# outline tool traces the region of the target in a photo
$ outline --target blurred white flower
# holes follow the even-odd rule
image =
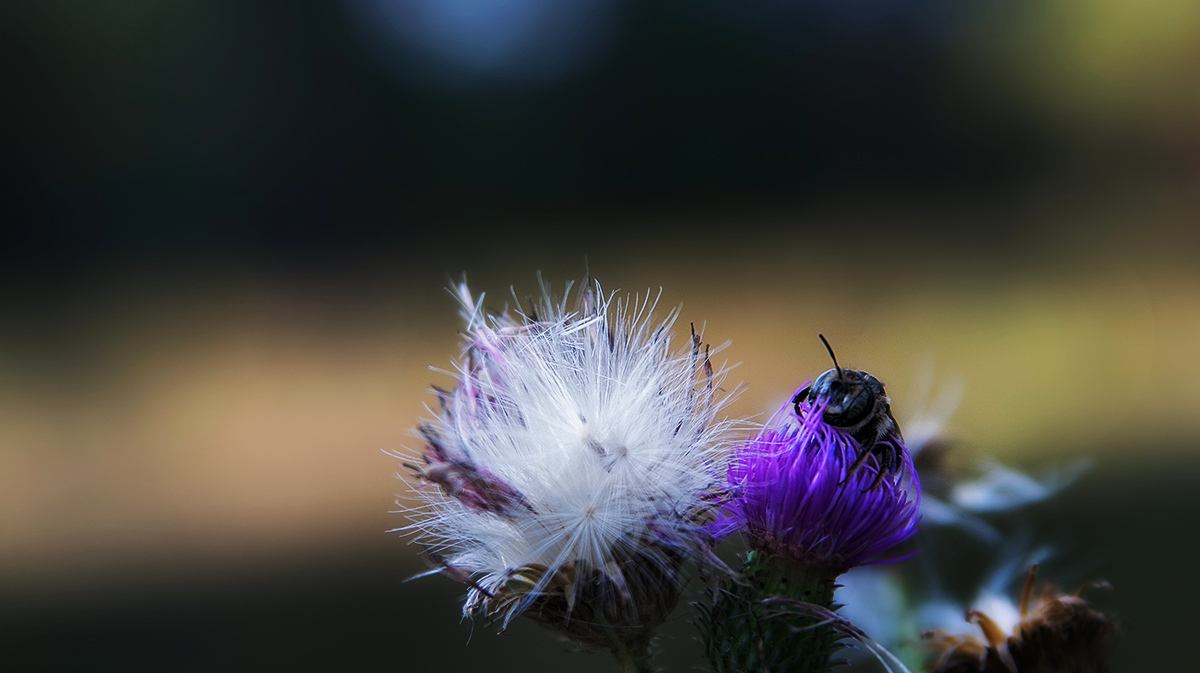
[[[950,493],[950,501],[959,507],[978,513],[1004,511],[1035,503],[1053,496],[1074,482],[1092,466],[1091,459],[1080,459],[1061,467],[1045,470],[1040,478],[1034,478],[1026,474],[1004,466],[993,460],[984,460],[981,465],[983,473],[979,478],[955,484]]]
[[[1030,567],[1044,562],[1052,556],[1053,550],[1047,546],[1028,549],[1025,545],[1025,540],[1018,539],[1005,546],[998,565],[983,582],[973,599],[965,606],[944,596],[931,597],[916,608],[917,620],[923,631],[938,631],[954,636],[968,636],[977,633],[978,627],[964,620],[964,612],[969,606],[989,615],[1002,630],[1010,633],[1021,618],[1019,605],[1012,595],[1012,587],[1023,579]]]
[[[717,417],[728,399],[718,392],[725,372],[714,370],[698,334],[676,348],[671,339],[678,308],[659,321],[651,317],[658,299],[602,296],[599,285],[582,287],[572,309],[564,298],[556,301],[547,289],[529,312],[488,313],[463,283],[456,290],[465,322],[465,353],[457,367],[457,387],[439,393],[441,407],[432,421],[421,428],[426,451],[409,466],[421,484],[417,491],[425,504],[412,512],[414,523],[405,529],[416,534],[443,571],[470,586],[464,613],[500,617],[504,626],[520,612],[561,631],[585,646],[600,649],[639,648],[674,606],[685,579],[683,569],[686,561],[712,558],[703,528],[715,495],[723,486],[732,422]]]
[[[943,471],[942,458],[947,449],[946,424],[961,401],[964,388],[962,379],[953,379],[943,385],[935,399],[929,401],[933,383],[931,359],[920,367],[910,403],[917,411],[901,424],[907,446],[921,475],[924,489],[921,511],[924,524],[956,526],[992,544],[1000,542],[1000,532],[977,515],[1013,510],[1048,499],[1068,487],[1092,467],[1091,459],[1079,459],[1064,466],[1046,469],[1036,478],[986,458],[977,465],[978,476],[968,479],[953,479]]]
[[[910,599],[900,575],[877,566],[859,566],[839,578],[840,585],[835,594],[835,601],[843,606],[841,611],[847,618],[884,647],[893,652],[900,653],[907,637],[918,632],[916,623],[908,602]],[[854,659],[865,658],[866,652],[855,652],[850,656]]]

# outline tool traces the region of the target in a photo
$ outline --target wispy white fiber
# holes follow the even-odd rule
[[[679,309],[654,318],[658,296],[617,297],[603,294],[598,283],[581,288],[572,302],[570,284],[560,297],[547,290],[526,310],[488,311],[463,282],[454,289],[465,324],[463,355],[457,364],[455,389],[440,392],[440,407],[423,431],[427,444],[423,455],[413,458],[423,505],[409,513],[413,522],[407,529],[434,554],[442,568],[471,586],[464,612],[502,613],[504,624],[555,585],[571,602],[579,589],[574,578],[598,572],[616,589],[626,586],[623,568],[631,558],[651,559],[666,575],[678,574],[678,559],[706,555],[701,520],[723,482],[732,423],[720,416],[729,397],[719,392],[726,372],[713,369],[697,334],[674,335]]]

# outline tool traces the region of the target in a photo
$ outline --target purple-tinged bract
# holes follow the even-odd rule
[[[731,494],[724,516],[713,525],[714,537],[721,538],[741,529],[755,549],[835,577],[855,566],[898,559],[876,560],[878,556],[917,532],[920,486],[908,452],[894,433],[878,440],[893,444],[902,466],[872,486],[880,467],[873,456],[849,476],[847,472],[863,449],[849,433],[822,421],[822,408],[803,403],[798,416],[789,402],[768,421],[765,428],[737,449],[727,475]]]

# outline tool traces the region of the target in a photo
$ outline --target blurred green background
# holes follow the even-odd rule
[[[550,635],[522,623],[505,635],[457,621],[459,586],[441,578],[401,583],[423,567],[415,549],[385,531],[405,524],[392,500],[408,497],[385,450],[420,446],[410,432],[458,349],[455,304],[442,288],[462,274],[496,301],[535,292],[537,270],[557,288],[589,271],[611,290],[654,292],[704,329],[748,384],[732,413],[762,414],[829,365],[816,333],[829,336],[843,362],[884,379],[901,420],[917,411],[914,382],[932,365],[936,381],[963,380],[966,394],[950,425],[962,466],[983,455],[1035,470],[1092,455],[1097,467],[1064,495],[1025,514],[1027,524],[1082,576],[1108,578],[1117,589],[1102,600],[1126,625],[1118,656],[1122,670],[1185,670],[1195,591],[1200,461],[1200,4],[1187,0],[908,1],[350,0],[335,3],[41,0],[0,6],[0,51],[6,64],[5,191],[0,208],[0,656],[19,670],[542,670],[609,671],[606,657],[570,654]],[[686,610],[678,613],[665,646],[670,671],[697,666]]]

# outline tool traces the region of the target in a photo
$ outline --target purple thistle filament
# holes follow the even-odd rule
[[[899,560],[895,558],[874,559],[917,532],[920,484],[908,452],[895,434],[880,438],[880,443],[891,443],[900,457],[900,468],[872,488],[879,466],[872,457],[847,478],[847,471],[863,449],[849,433],[822,421],[823,408],[802,404],[803,416],[797,416],[790,402],[776,412],[761,431],[736,449],[727,477],[732,496],[722,517],[712,525],[713,537],[722,538],[741,529],[755,549],[835,577],[855,566]]]

